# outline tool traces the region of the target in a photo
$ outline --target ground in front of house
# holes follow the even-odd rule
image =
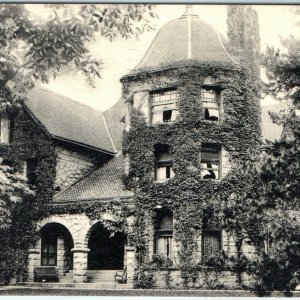
[[[57,287],[53,288],[49,287],[42,288],[38,287],[7,286],[5,287],[0,287],[0,296],[16,296],[41,295],[54,296],[58,295],[65,296],[139,296],[146,297],[144,296],[169,297],[179,296],[202,297],[257,297],[254,292],[242,290],[161,290],[155,289],[151,290],[135,289],[110,289],[80,288],[72,287],[68,288],[64,287],[61,288]],[[283,293],[275,292],[270,296],[275,297],[287,297]],[[288,296],[296,297],[300,297],[300,291],[296,291]]]

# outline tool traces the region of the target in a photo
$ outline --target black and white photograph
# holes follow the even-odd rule
[[[52,3],[0,3],[0,295],[70,296],[245,297],[300,297],[300,5],[247,3],[128,3]]]

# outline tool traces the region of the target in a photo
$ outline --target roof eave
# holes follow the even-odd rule
[[[228,67],[233,67],[237,69],[241,69],[241,65],[237,63],[229,62],[231,63],[217,62],[219,61],[213,62],[196,62],[192,60],[193,61],[183,61],[168,65],[166,65],[155,67],[150,67],[142,69],[137,70],[134,70],[127,74],[122,77],[121,76],[120,82],[124,82],[129,79],[137,76],[142,73],[151,74],[158,72],[171,70],[174,69],[181,67],[201,67],[205,65],[212,64],[217,64],[221,66]]]
[[[79,146],[86,148],[90,150],[92,150],[104,153],[105,154],[112,155],[110,156],[115,156],[118,152],[117,150],[111,151],[103,149],[82,143],[78,142],[65,138],[51,134],[51,137],[54,139],[59,141],[68,143]]]
[[[57,201],[57,200],[47,204],[51,207],[59,206],[63,206],[76,203],[87,202],[100,202],[98,201],[105,202],[109,202],[113,201],[125,203],[133,203],[134,201],[133,197],[135,196],[134,195],[130,196],[118,196],[112,197],[86,198],[78,200],[69,200]]]

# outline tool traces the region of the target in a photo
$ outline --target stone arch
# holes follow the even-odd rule
[[[39,229],[49,223],[57,223],[62,225],[66,227],[70,233],[73,239],[75,248],[81,248],[86,245],[84,242],[85,237],[87,232],[90,227],[91,221],[85,214],[64,214],[60,215],[52,215],[45,218],[40,221],[37,225],[37,229]]]
[[[127,235],[123,232],[117,232],[111,236],[111,232],[106,227],[101,220],[99,220],[94,222],[88,231],[85,238],[84,243],[89,250],[88,255],[88,262],[87,262],[89,270],[114,270],[123,269],[126,264],[125,253],[125,247],[127,244]],[[106,216],[105,220],[113,218],[111,214],[110,216]]]
[[[68,222],[67,218],[63,218],[60,216],[54,216],[54,215],[43,219],[39,222],[37,224],[37,228],[40,232],[46,225],[53,223],[55,223],[64,226],[69,232],[72,238],[74,243],[75,243],[74,239],[74,235],[72,231],[72,227],[70,223],[71,222]]]
[[[99,219],[95,220],[90,220],[90,225],[88,229],[84,234],[83,243],[83,247],[88,248],[88,244],[89,238],[96,224],[101,223],[101,220],[97,220]],[[102,214],[102,220],[109,220],[114,221],[115,219],[115,217],[111,214],[107,212]]]

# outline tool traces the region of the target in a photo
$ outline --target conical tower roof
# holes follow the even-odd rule
[[[188,6],[185,13],[181,17],[170,22],[165,25],[160,29],[146,53],[138,65],[128,74],[125,77],[137,74],[141,71],[153,71],[171,68],[180,64],[203,64],[212,63],[216,64],[237,65],[238,63],[227,51],[220,35],[212,26],[203,21],[195,14],[191,10],[190,6]]]

